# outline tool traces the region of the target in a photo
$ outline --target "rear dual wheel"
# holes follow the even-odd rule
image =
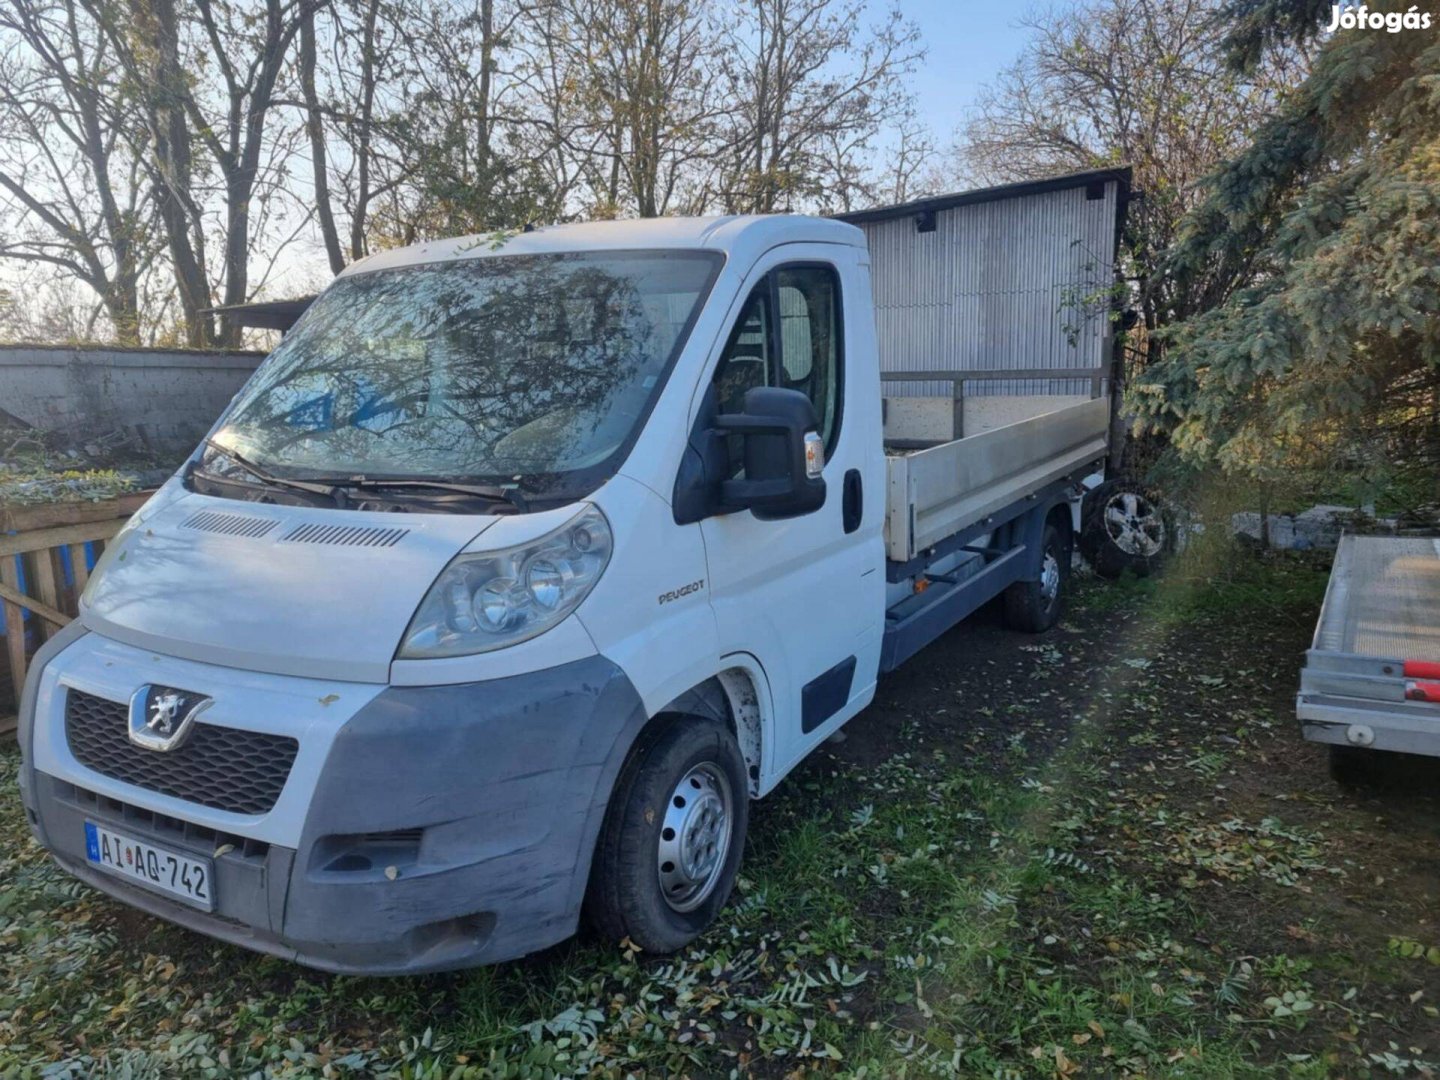
[[[627,762],[614,791],[597,846],[586,901],[586,918],[602,937],[617,942],[627,938],[647,952],[670,953],[686,946],[711,923],[727,901],[738,872],[748,820],[748,790],[744,760],[732,733],[719,721],[679,715]]]

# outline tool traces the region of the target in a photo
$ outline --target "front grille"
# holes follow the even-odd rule
[[[50,778],[54,795],[97,820],[106,820],[125,829],[138,829],[141,836],[152,835],[162,842],[174,843],[200,853],[210,854],[224,851],[224,857],[263,865],[270,845],[266,842],[216,830],[199,824],[160,813],[97,793],[56,778]]]
[[[293,738],[196,722],[185,744],[174,750],[162,752],[139,747],[128,739],[128,706],[71,689],[67,694],[65,714],[66,736],[72,755],[85,766],[105,776],[152,791],[222,811],[243,814],[267,813],[277,801],[298,752],[298,742]]]

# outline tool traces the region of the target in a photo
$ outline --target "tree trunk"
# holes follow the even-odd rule
[[[494,0],[481,0],[480,6],[481,20],[481,67],[478,92],[478,127],[476,143],[477,181],[481,183],[489,183],[491,131],[490,117],[492,76],[494,45],[493,35],[494,13]]]
[[[355,204],[351,218],[350,241],[350,256],[353,262],[363,258],[366,253],[365,229],[370,199],[370,164],[374,101],[376,90],[376,27],[380,0],[369,0],[365,13],[362,42],[361,97],[355,152],[357,159],[357,186]]]
[[[303,97],[306,105],[307,129],[310,144],[316,212],[331,271],[337,275],[344,269],[345,261],[331,205],[325,139],[315,79],[316,65],[315,0],[305,0],[301,17],[299,71]]]
[[[184,108],[186,81],[179,62],[178,29],[173,0],[131,0],[136,23],[147,30],[153,50],[148,60],[151,89],[149,120],[155,142],[152,181],[169,249],[188,345],[206,348],[214,343],[214,323],[203,311],[212,305],[204,262],[203,233],[196,229],[196,242],[192,243],[191,221],[199,216],[190,189],[192,172],[191,138]]]

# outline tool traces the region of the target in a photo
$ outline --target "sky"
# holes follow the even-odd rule
[[[901,12],[919,25],[929,53],[913,84],[921,117],[930,126],[942,146],[949,145],[956,128],[966,119],[967,107],[973,104],[980,89],[1017,58],[1028,35],[1015,24],[1031,9],[1029,4],[1004,0],[898,0]]]

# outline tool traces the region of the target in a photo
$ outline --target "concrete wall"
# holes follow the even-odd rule
[[[264,357],[255,352],[211,352],[94,347],[0,346],[0,411],[38,429],[63,432],[78,440],[122,430],[133,431],[151,448],[166,453],[185,453],[194,447]]]

